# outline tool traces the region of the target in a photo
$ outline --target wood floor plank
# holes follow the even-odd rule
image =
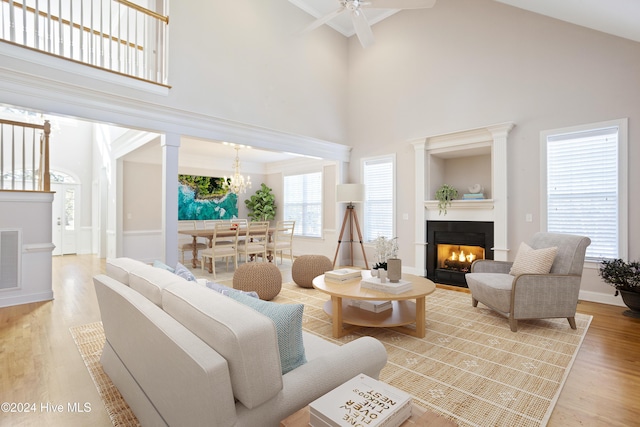
[[[111,423],[69,332],[70,327],[101,320],[92,281],[92,275],[104,272],[104,262],[91,255],[54,257],[53,274],[54,301],[0,308],[0,400],[10,402],[30,402],[38,404],[36,413],[0,413],[0,426],[110,426]],[[640,403],[637,397],[640,388],[640,320],[623,316],[624,307],[586,302],[580,302],[578,312],[595,316],[593,320],[548,424],[553,427],[596,426],[623,426],[638,425],[640,418]],[[67,403],[90,403],[91,413],[68,413]],[[63,413],[47,411],[47,403],[66,406]],[[290,276],[284,276],[282,280],[291,280]],[[228,278],[221,282],[230,285]],[[447,288],[466,292],[461,288]]]

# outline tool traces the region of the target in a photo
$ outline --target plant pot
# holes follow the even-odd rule
[[[640,293],[632,291],[619,290],[620,293],[625,304],[630,309],[622,313],[626,316],[636,318],[640,318]]]

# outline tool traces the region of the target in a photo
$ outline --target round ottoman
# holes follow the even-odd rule
[[[270,300],[276,297],[281,290],[282,284],[282,276],[280,271],[276,265],[272,263],[262,262],[249,262],[239,266],[234,273],[233,278],[233,288],[239,290],[248,292],[255,291],[261,300]]]
[[[299,286],[305,288],[312,288],[312,280],[316,277],[323,274],[327,271],[333,270],[333,263],[326,256],[320,255],[303,255],[296,258],[293,263],[291,272],[293,281]]]

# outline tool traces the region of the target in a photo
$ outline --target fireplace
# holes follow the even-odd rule
[[[427,247],[426,260],[427,278],[437,283],[466,287],[465,275],[469,270],[473,261],[477,259],[493,259],[494,233],[494,223],[481,221],[430,221],[426,221],[426,237]]]

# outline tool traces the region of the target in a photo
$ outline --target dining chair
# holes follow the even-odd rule
[[[281,265],[283,261],[283,252],[287,250],[289,251],[289,257],[293,263],[293,255],[292,246],[295,224],[295,220],[287,220],[285,221],[279,221],[276,223],[276,227],[272,234],[270,241],[267,244],[267,251],[276,258],[279,251],[281,258]]]
[[[178,250],[180,254],[181,263],[184,264],[184,252],[193,252],[193,237],[179,233],[178,236]],[[196,225],[195,221],[187,220],[178,221],[178,230],[196,230]],[[196,253],[202,249],[206,248],[208,244],[199,242],[196,245]]]
[[[215,266],[215,258],[226,258],[226,268],[228,272],[229,258],[233,258],[234,262],[234,268],[237,268],[237,246],[239,229],[230,223],[224,222],[220,222],[215,224],[213,231],[213,237],[211,241],[211,247],[202,251],[201,256],[201,269],[204,270],[207,259],[210,259],[209,272],[213,274],[213,278],[216,279]]]
[[[249,255],[255,255],[256,257],[261,254],[266,262],[267,256],[267,250],[269,221],[251,221],[244,229],[244,238],[238,240],[237,249],[238,247],[238,255],[244,254],[245,258],[245,262],[249,261]]]

